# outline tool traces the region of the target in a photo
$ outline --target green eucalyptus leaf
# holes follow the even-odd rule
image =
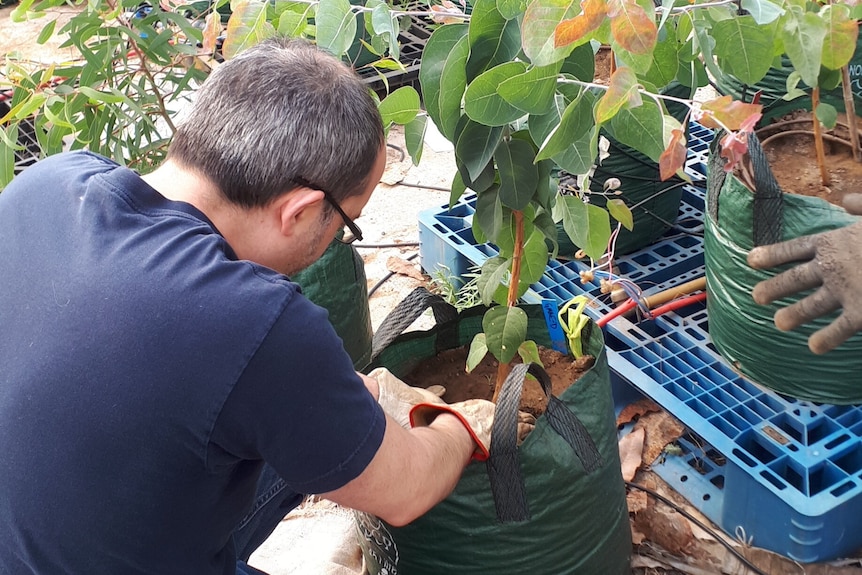
[[[474,80],[467,88],[464,100],[464,112],[472,119],[487,126],[503,126],[510,123],[524,115],[523,111],[506,101],[497,91],[499,84],[505,80],[521,74],[526,71],[526,65],[521,62],[508,62],[495,67],[483,73]]]
[[[328,0],[318,4],[315,17],[316,33],[316,42],[319,47],[336,56],[340,56],[348,51],[353,43],[357,32],[357,24],[355,15],[348,0]]]
[[[227,35],[222,48],[223,54],[226,59],[232,58],[248,48],[275,34],[275,28],[266,19],[266,3],[259,0],[252,0],[238,3],[231,15],[227,25]],[[94,63],[88,59],[91,64]]]
[[[798,71],[794,70],[788,74],[786,81],[786,94],[781,99],[789,101],[801,97],[807,97],[809,93],[797,87],[801,80],[801,76]]]
[[[485,261],[481,268],[481,273],[477,281],[477,286],[483,305],[489,306],[496,301],[500,300],[501,292],[504,294],[508,291],[504,283],[509,274],[510,260],[504,257],[496,256]],[[505,300],[505,295],[503,295],[503,302]]]
[[[850,18],[850,8],[844,4],[829,4],[822,9],[821,16],[828,26],[822,56],[822,65],[831,70],[837,70],[848,64],[853,56],[857,46],[858,28],[856,21]]]
[[[385,99],[381,101],[378,107],[384,126],[394,123],[403,125],[408,123],[415,118],[420,110],[420,100],[419,95],[414,88],[407,86],[403,86],[390,93]]]
[[[652,53],[652,63],[643,78],[644,80],[653,84],[657,87],[662,88],[668,85],[675,80],[678,74],[679,62],[679,47],[673,34],[666,34],[664,38],[657,43]]]
[[[525,293],[530,285],[540,280],[543,276],[548,264],[549,255],[544,233],[534,227],[524,243],[521,262],[518,295],[519,297]]]
[[[541,366],[542,364],[539,353],[537,344],[532,340],[524,341],[519,348],[518,353],[521,358],[523,363],[527,364],[531,363],[535,363]]]
[[[529,114],[546,114],[553,108],[557,77],[562,65],[562,61],[551,65],[542,67],[532,67],[523,73],[503,80],[496,89],[502,98],[515,107]]]
[[[741,16],[715,23],[712,36],[715,40],[715,55],[719,57],[728,71],[739,79],[742,83],[754,84],[763,79],[771,65],[773,54],[773,27],[759,26],[751,16]]]
[[[593,99],[584,92],[567,106],[560,117],[559,125],[552,127],[550,131],[539,144],[540,148],[536,157],[537,161],[553,157],[565,151],[588,132],[595,124],[593,113]],[[559,100],[555,103],[560,104]]]
[[[817,107],[815,112],[817,118],[824,127],[829,130],[833,129],[837,122],[838,112],[834,106],[821,102]]]
[[[661,155],[665,148],[663,136],[663,114],[657,103],[650,99],[645,99],[642,105],[636,108],[622,109],[610,120],[610,127],[614,138],[650,157],[653,161],[658,162]]]
[[[497,0],[474,0],[469,27],[470,55],[465,67],[467,80],[470,82],[484,72],[504,63],[512,61],[519,52],[521,47],[521,37],[518,19],[506,19],[497,8]]]
[[[573,44],[559,48],[555,47],[555,30],[558,25],[565,20],[573,18],[581,12],[580,0],[533,0],[528,3],[521,26],[522,45],[524,52],[534,66],[547,66],[565,58],[575,49]]]
[[[493,186],[489,189],[477,194],[475,212],[473,218],[474,229],[478,226],[486,240],[492,242],[496,242],[502,228],[504,219],[503,212],[503,207],[500,201],[496,186]]]
[[[587,82],[592,82],[595,75],[595,51],[590,43],[578,45],[564,60],[560,73],[570,75],[579,80]]]
[[[553,157],[552,160],[562,169],[572,174],[583,174],[588,172],[594,164],[598,155],[598,129],[594,125],[589,132],[571,144],[567,149]]]
[[[459,46],[459,41],[466,37],[468,27],[464,24],[452,24],[437,28],[429,38],[424,48],[420,66],[419,77],[425,109],[432,120],[445,136],[451,141],[460,111],[461,97],[466,86],[466,77],[463,72],[463,66],[469,52],[469,45],[467,39]],[[443,112],[440,103],[443,71],[450,58],[461,62],[461,77],[463,84],[457,100],[457,108],[452,105],[453,98],[449,94],[444,100]],[[447,90],[457,90],[454,85],[447,82]],[[443,130],[444,124],[448,126],[451,122],[451,129],[448,133]],[[457,69],[456,63],[452,63],[452,72]],[[458,52],[454,49],[458,45]]]
[[[470,372],[478,366],[487,354],[488,350],[484,333],[477,333],[474,337],[471,343],[466,362],[466,371]]]
[[[528,321],[526,313],[518,307],[497,306],[488,310],[485,314],[482,322],[488,349],[501,363],[508,363],[513,359],[521,345],[526,339]]]
[[[599,260],[604,253],[611,233],[608,212],[592,204],[584,203],[579,197],[564,195],[558,197],[555,207],[555,219],[562,220],[564,229],[571,240],[585,252],[591,259]]]
[[[544,235],[546,242],[551,244],[551,251],[550,258],[556,258],[559,250],[558,233],[556,224],[549,212],[543,211],[537,214],[533,222],[536,229],[540,231]]]
[[[742,9],[747,11],[754,19],[757,24],[762,25],[768,24],[774,21],[784,14],[784,9],[774,2],[769,0],[741,0],[741,5]]]
[[[630,209],[623,200],[616,198],[606,201],[606,207],[611,217],[612,217],[623,225],[627,230],[632,231],[634,226],[633,217],[632,213]]]
[[[0,125],[0,140],[2,140],[0,147],[0,191],[11,181],[14,176],[15,159],[15,146],[17,146],[18,132],[18,123],[12,123],[4,128]]]
[[[497,9],[505,19],[511,19],[519,17],[526,9],[526,0],[496,0]]]
[[[794,69],[800,73],[803,82],[812,88],[816,86],[821,66],[823,45],[827,32],[827,24],[815,13],[805,13],[800,17],[794,17],[786,18],[784,26],[781,31],[781,36],[785,50],[793,65]]]
[[[467,188],[459,171],[456,171],[450,189],[450,194],[448,206],[450,210],[460,199],[466,191]]]
[[[427,116],[423,115],[418,115],[412,120],[404,125],[404,129],[405,145],[414,165],[418,165],[422,155],[424,139],[427,127]]]
[[[57,21],[53,20],[46,24],[42,29],[36,41],[38,45],[43,45],[53,36]]]
[[[538,183],[536,195],[536,203],[543,209],[549,212],[552,208],[557,186],[556,180],[552,175],[556,164],[551,160],[541,160],[536,163],[538,175]]]
[[[498,168],[500,177],[500,187],[499,191],[500,199],[503,205],[514,210],[523,210],[535,196],[538,185],[538,168],[534,163],[535,151],[531,143],[518,139],[514,139],[507,141],[502,141],[493,155]]]
[[[456,166],[466,187],[478,193],[485,191],[493,186],[497,180],[497,172],[493,162],[489,161],[478,177],[471,179],[469,172],[464,164],[456,157]]]
[[[471,182],[476,180],[486,168],[492,157],[501,139],[503,128],[484,125],[471,120],[467,119],[458,133],[455,142],[455,157],[462,162],[468,173]]]

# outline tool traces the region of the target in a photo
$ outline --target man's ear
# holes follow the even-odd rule
[[[319,220],[324,196],[322,191],[305,188],[298,188],[286,194],[276,201],[274,208],[279,221],[280,230],[283,235],[288,237],[297,233],[307,231],[310,226],[316,226]]]

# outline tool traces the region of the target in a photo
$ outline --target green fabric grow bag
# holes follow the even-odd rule
[[[470,463],[452,495],[406,527],[395,528],[363,513],[357,516],[361,544],[371,575],[437,575],[445,573],[496,575],[534,573],[550,574],[621,575],[630,573],[631,540],[624,484],[621,473],[607,361],[600,329],[591,329],[586,345],[587,352],[596,356],[596,365],[559,397],[563,410],[576,414],[597,448],[597,468],[589,473],[569,444],[550,426],[548,413],[539,418],[535,429],[520,447],[512,451],[515,467],[522,472],[527,519],[501,522],[498,514],[507,515],[505,502],[497,508],[486,463]],[[373,366],[385,366],[399,376],[409,372],[419,361],[444,349],[469,343],[474,334],[482,330],[481,321],[485,308],[474,308],[438,325],[430,331],[404,334],[383,349]],[[523,306],[530,318],[528,336],[541,345],[551,345],[540,306]],[[497,412],[503,411],[502,393]]]
[[[352,246],[333,241],[320,259],[304,270],[291,276],[291,280],[300,285],[303,293],[306,297],[329,312],[329,320],[342,341],[356,368],[361,369],[368,365],[371,358],[373,332],[371,323],[364,263],[356,249]]]
[[[811,97],[800,97],[789,101],[781,99],[787,92],[786,83],[789,75],[794,69],[788,57],[782,56],[780,68],[770,68],[765,77],[753,86],[746,85],[733,75],[720,71],[714,78],[714,86],[721,95],[729,95],[735,100],[750,101],[756,92],[761,91],[760,102],[763,106],[763,117],[760,123],[764,124],[797,110],[811,110]],[[862,43],[862,34],[857,40],[857,47],[849,66],[853,94],[857,115],[862,112],[862,52],[859,48]],[[841,85],[837,88],[827,91],[821,91],[821,101],[831,105],[843,112],[845,108]],[[810,94],[811,90],[801,83],[799,87]]]
[[[747,254],[753,247],[842,227],[859,219],[842,209],[817,198],[782,193],[775,182],[758,183],[758,194],[753,193],[734,176],[725,174],[717,151],[711,150],[708,174],[707,210],[704,239],[710,337],[721,354],[731,365],[754,381],[783,394],[802,399],[833,404],[862,404],[862,335],[857,335],[826,355],[815,355],[808,349],[807,340],[811,334],[830,323],[838,313],[814,321],[790,332],[779,331],[773,324],[773,314],[779,309],[800,300],[811,292],[783,299],[771,305],[761,307],[752,300],[751,293],[756,283],[778,274],[789,266],[774,270],[754,270],[746,264]],[[749,147],[756,171],[768,168],[757,141],[752,137]],[[767,171],[763,177],[772,177]]]

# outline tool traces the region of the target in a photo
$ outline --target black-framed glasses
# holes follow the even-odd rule
[[[362,231],[352,218],[347,215],[331,194],[321,187],[310,182],[300,177],[292,177],[292,181],[301,186],[320,191],[324,194],[324,198],[329,202],[341,217],[347,229],[341,238],[335,237],[336,241],[345,244],[350,244],[363,239]]]

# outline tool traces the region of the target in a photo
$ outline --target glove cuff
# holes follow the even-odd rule
[[[469,421],[463,414],[456,410],[445,404],[436,404],[423,403],[413,406],[409,413],[410,424],[411,428],[430,425],[437,416],[444,412],[454,415],[462,424],[466,429],[473,440],[476,447],[471,459],[477,461],[485,461],[490,457],[488,447],[484,445],[473,429]]]

